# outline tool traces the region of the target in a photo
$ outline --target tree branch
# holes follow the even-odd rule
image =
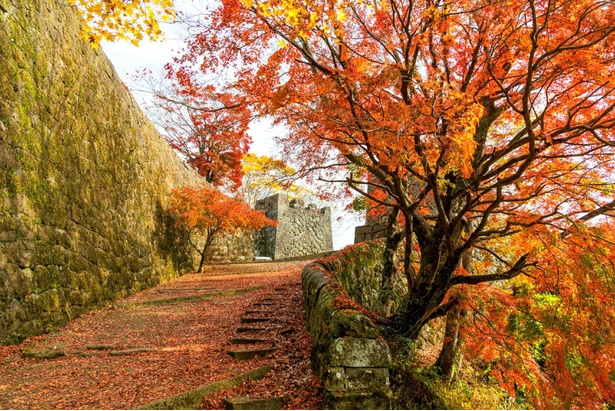
[[[523,269],[529,266],[535,266],[536,262],[530,263],[526,263],[529,254],[525,254],[518,260],[512,268],[502,273],[473,276],[458,276],[452,277],[449,283],[451,287],[458,284],[469,284],[473,285],[485,282],[489,282],[503,280],[508,280],[520,275]]]
[[[447,314],[448,311],[456,306],[459,302],[457,298],[453,296],[448,302],[437,307],[429,316],[426,322],[431,320],[437,318],[441,317]]]

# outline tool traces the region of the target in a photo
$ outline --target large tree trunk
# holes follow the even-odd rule
[[[449,384],[455,379],[455,363],[459,353],[458,347],[459,339],[459,324],[461,311],[457,306],[447,312],[446,319],[446,325],[443,346],[435,365],[440,368],[442,374],[447,380]]]
[[[413,339],[417,338],[423,326],[432,319],[445,315],[448,310],[454,306],[455,300],[442,304],[448,292],[450,280],[461,258],[457,255],[447,256],[440,246],[442,242],[434,241],[431,245],[422,248],[421,265],[415,281],[409,292],[408,297],[401,308],[393,317],[391,322],[392,332]]]
[[[394,207],[388,215],[386,234],[385,250],[383,256],[383,269],[381,283],[381,300],[383,305],[382,314],[385,317],[390,317],[393,303],[393,291],[394,279],[398,270],[398,261],[397,252],[400,244],[403,238],[403,232],[399,228],[397,222],[397,218],[399,211]]]
[[[439,292],[431,293],[427,295],[420,295],[415,291],[409,295],[402,307],[392,318],[390,322],[393,332],[397,334],[413,340],[418,337],[423,326],[431,319],[445,314],[445,312],[439,313],[438,309],[444,298],[445,293]]]
[[[449,385],[453,382],[459,369],[462,355],[459,348],[460,344],[459,333],[461,324],[461,318],[465,315],[465,311],[456,306],[447,312],[446,319],[446,326],[444,340],[442,349],[435,365],[440,368],[442,374],[446,379]],[[466,250],[462,257],[462,266],[470,275],[472,272],[472,254],[470,250]]]

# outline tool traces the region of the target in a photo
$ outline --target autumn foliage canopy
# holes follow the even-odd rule
[[[120,39],[129,41],[136,45],[144,39],[157,40],[161,34],[160,23],[174,20],[176,16],[173,0],[150,0],[146,1],[136,0],[121,1],[113,0],[69,0],[69,2],[77,7],[84,18],[84,24],[82,32],[85,39],[94,44],[104,40],[109,41]]]
[[[399,334],[415,339],[425,324],[457,307],[468,312],[462,334],[463,347],[514,394],[521,393],[536,406],[549,408],[600,407],[615,403],[615,286],[613,219],[615,178],[615,3],[608,0],[380,0],[224,0],[206,16],[183,56],[169,70],[181,83],[205,73],[219,74],[232,69],[234,74],[226,87],[249,104],[254,115],[271,117],[291,130],[284,139],[287,154],[313,168],[327,167],[338,174],[322,173],[321,179],[343,183],[389,209],[388,245],[403,247],[402,268],[408,283],[408,300],[390,320]],[[367,184],[385,195],[372,196]],[[462,264],[465,257],[472,256],[472,264]]]
[[[212,84],[203,86],[188,79],[179,82],[175,82],[167,92],[157,92],[155,101],[157,122],[164,131],[163,135],[168,142],[185,160],[193,168],[211,184],[215,186],[223,186],[235,191],[242,183],[243,174],[242,159],[248,152],[251,140],[247,133],[251,117],[250,111],[246,105],[236,101],[232,94],[218,91]]]

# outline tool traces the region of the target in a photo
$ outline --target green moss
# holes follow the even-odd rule
[[[381,312],[382,304],[385,299],[384,290],[381,290],[381,286],[383,266],[384,239],[366,242],[349,246],[330,257],[323,259],[324,265],[353,300],[374,312]],[[393,289],[388,293],[392,293],[393,305],[392,309],[394,313],[407,295],[406,278],[399,272],[394,279]]]
[[[351,310],[340,310],[333,315],[329,324],[330,332],[333,338],[346,337],[344,336],[363,338],[377,338],[380,334],[377,326],[372,323],[367,317],[358,312]]]
[[[392,374],[392,386],[394,390],[395,409],[527,409],[527,405],[519,402],[507,395],[505,391],[501,389],[496,381],[490,379],[483,374],[467,366],[463,368],[455,381],[449,385],[438,373],[434,367],[424,368],[418,368],[407,364],[402,367],[397,362]]]
[[[178,394],[171,397],[165,398],[143,405],[139,409],[151,410],[158,409],[177,410],[200,409],[204,398],[208,396],[224,389],[228,389],[236,386],[242,382],[248,380],[261,380],[271,370],[271,366],[264,366],[246,373],[197,388],[193,390]]]

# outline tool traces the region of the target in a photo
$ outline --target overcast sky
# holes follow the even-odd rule
[[[119,76],[132,91],[139,104],[143,105],[150,98],[147,93],[136,91],[135,88],[139,88],[132,79],[138,71],[144,68],[151,70],[155,77],[159,78],[162,74],[164,65],[170,61],[182,48],[182,42],[179,38],[178,27],[166,24],[163,29],[166,40],[158,42],[143,41],[137,48],[128,42],[102,43],[102,48],[113,64]],[[269,122],[260,122],[251,125],[249,132],[253,140],[250,151],[259,155],[265,155],[278,158],[278,150],[272,136],[285,132],[282,128],[274,129]],[[340,249],[349,244],[353,244],[354,234],[354,226],[362,224],[362,219],[351,216],[336,209],[344,207],[333,205],[333,239],[335,249]],[[342,220],[338,221],[339,216]]]

